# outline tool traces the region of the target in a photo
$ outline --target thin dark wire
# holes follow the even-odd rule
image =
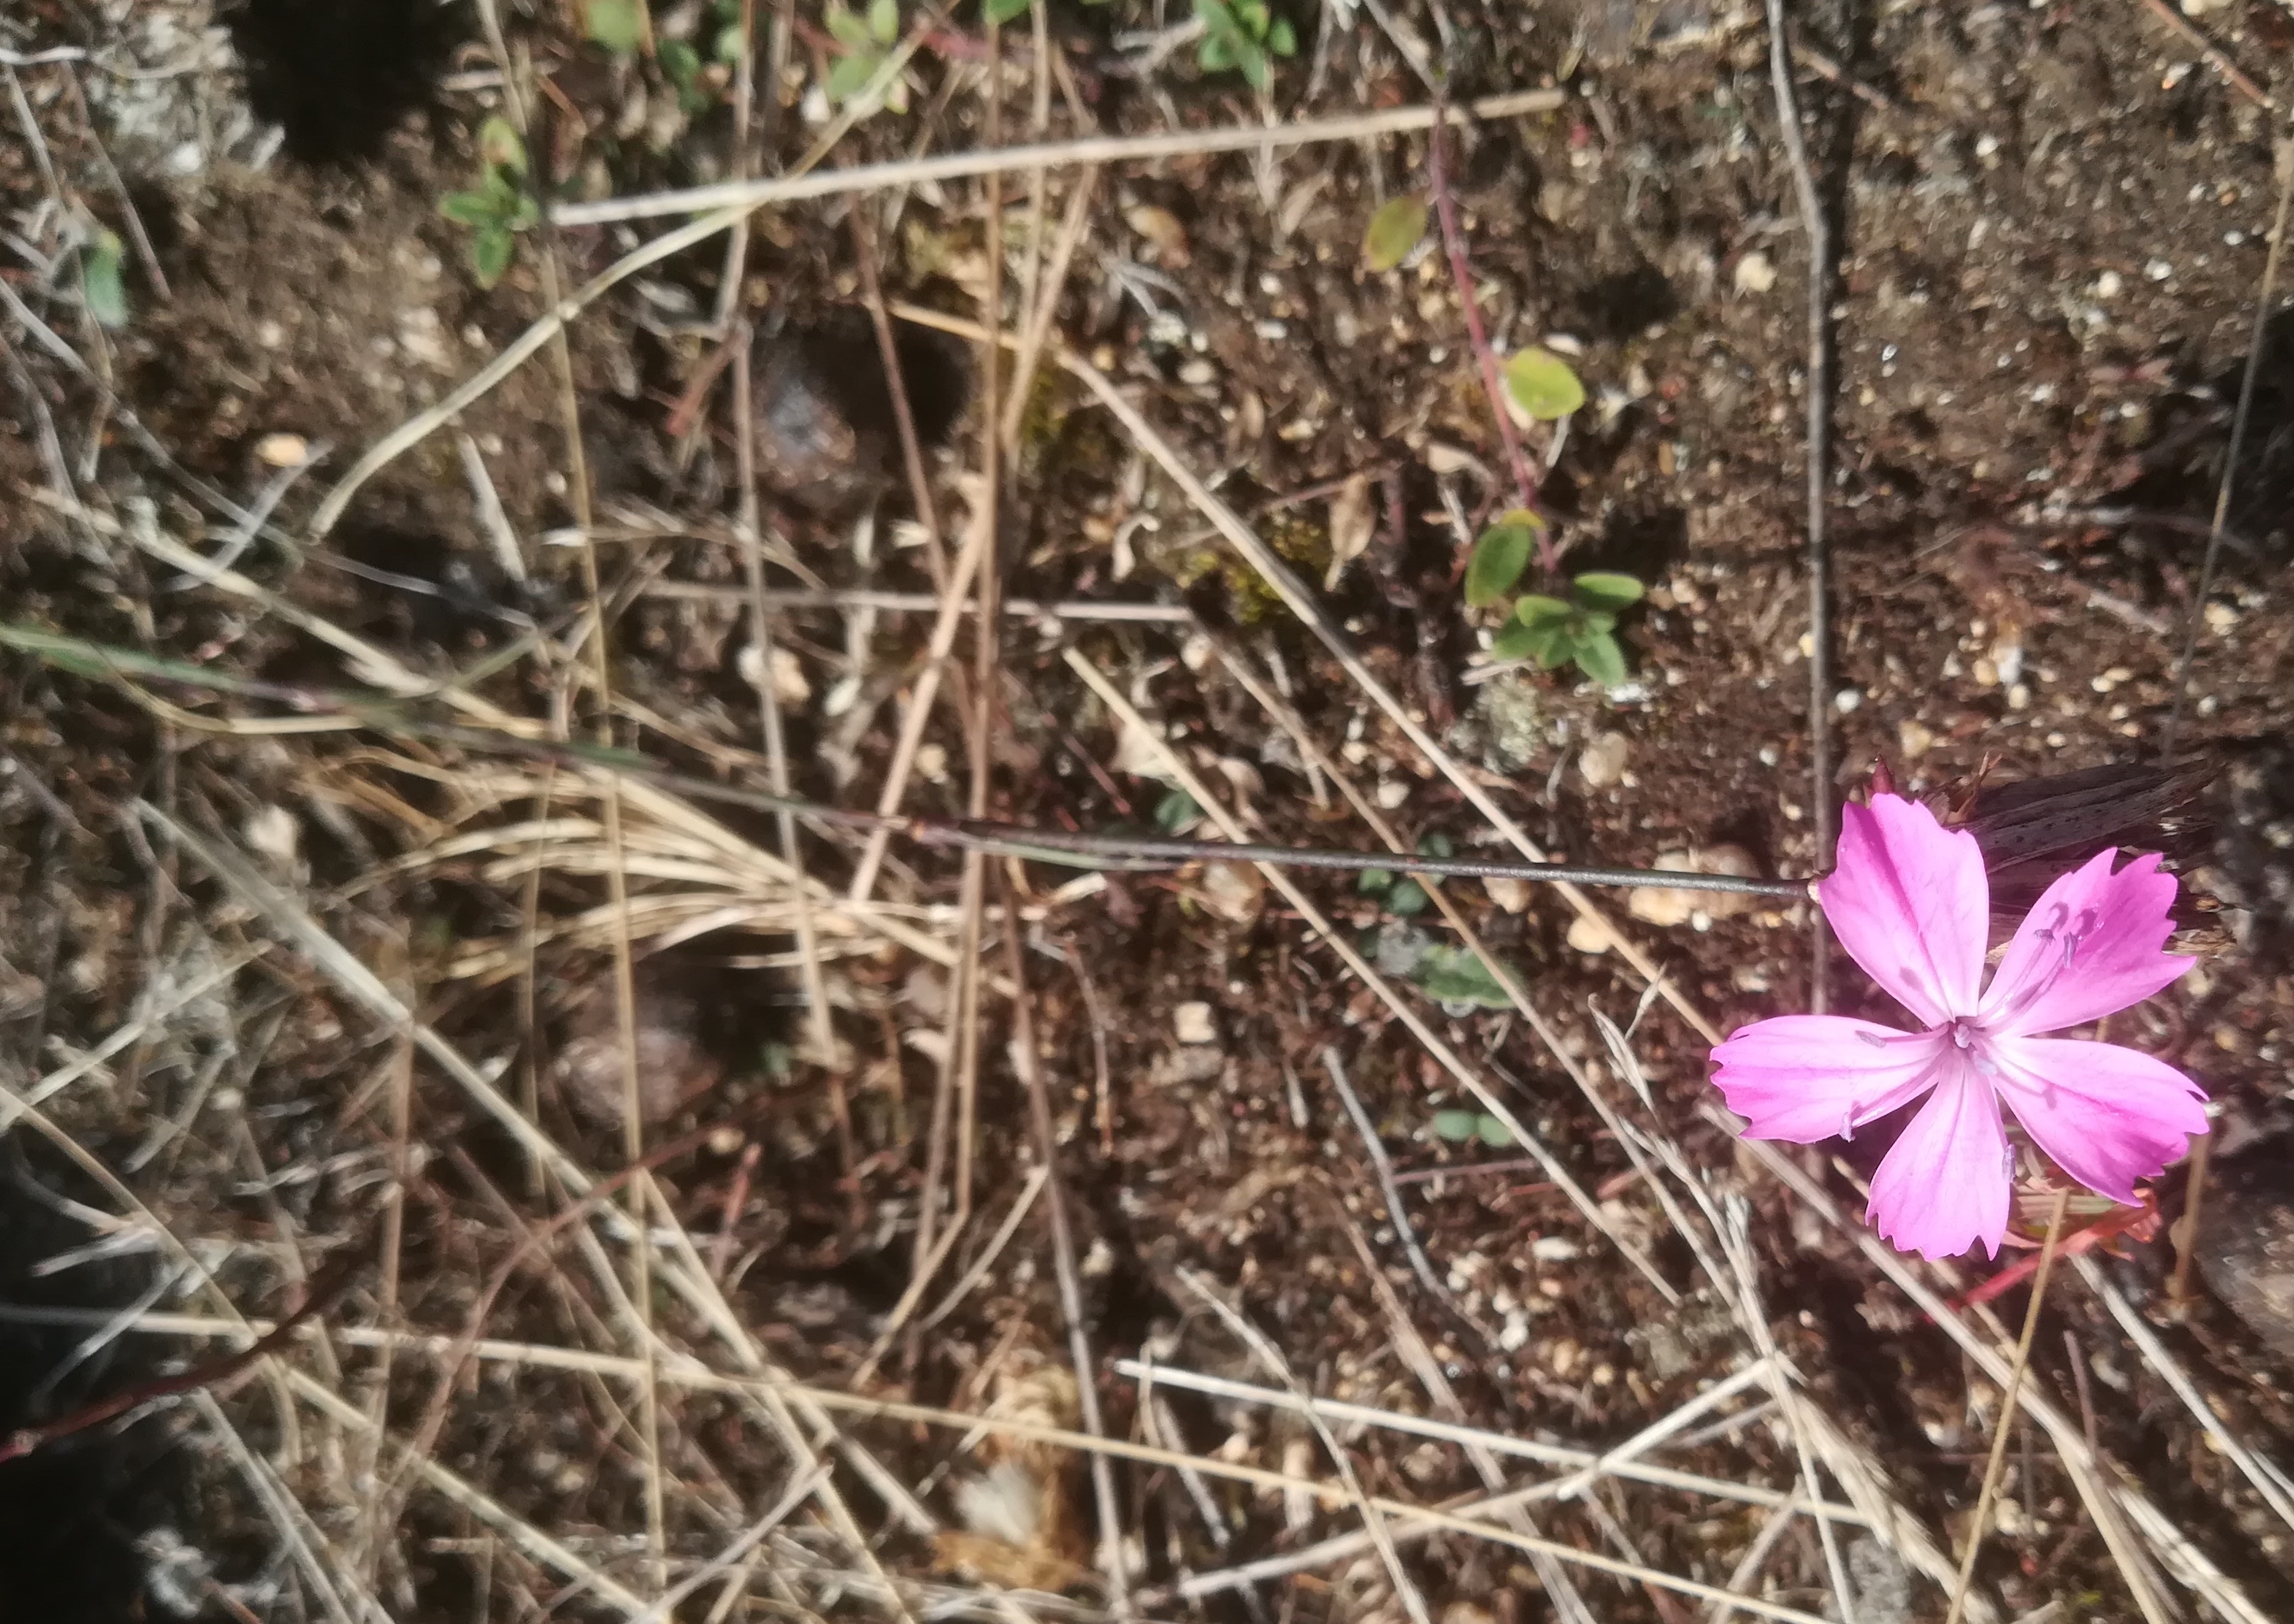
[[[1803,134],[1792,74],[1782,0],[1767,0],[1772,82],[1782,140],[1792,172],[1808,245],[1807,463],[1806,564],[1810,598],[1809,715],[1812,825],[1818,866],[1829,865],[1834,840],[1831,770],[1829,629],[1829,575],[1826,524],[1826,489],[1829,468],[1830,367],[1827,311],[1831,255],[1829,231]],[[1822,1013],[1827,1006],[1828,933],[1821,911],[1811,913],[1811,1011]]]
[[[1811,881],[1689,873],[1498,861],[1268,845],[1073,833],[972,820],[946,822],[910,819],[904,832],[922,843],[977,848],[1000,855],[1043,857],[1053,854],[1102,857],[1116,860],[1100,866],[1115,866],[1124,860],[1164,865],[1195,861],[1260,862],[1284,867],[1356,872],[1415,873],[1450,878],[1509,878],[1537,882],[1678,889],[1799,900],[1810,898]]]
[[[2238,464],[2250,418],[2290,215],[2290,199],[2294,199],[2294,140],[2282,139],[2277,143],[2274,166],[2278,194],[2261,288],[2256,304],[2249,352],[2200,574],[2186,618],[2185,633],[2176,664],[2173,702],[2161,740],[2161,761],[2173,760],[2187,698],[2190,670],[2203,628],[2205,610],[2223,543]]]

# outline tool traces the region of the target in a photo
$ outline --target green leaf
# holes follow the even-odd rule
[[[528,162],[525,145],[516,128],[506,118],[498,114],[489,116],[481,125],[477,143],[480,163],[488,170],[508,170],[522,176],[526,172]]]
[[[1357,882],[1357,892],[1365,895],[1375,895],[1385,892],[1394,885],[1396,876],[1393,871],[1382,868],[1370,868],[1361,872]]]
[[[1578,622],[1589,631],[1606,633],[1613,631],[1616,624],[1616,615],[1606,612],[1596,610],[1583,610],[1577,614]]]
[[[1573,581],[1574,594],[1579,605],[1589,609],[1620,613],[1639,601],[1644,596],[1645,588],[1636,578],[1618,572],[1593,572],[1576,575]]]
[[[521,192],[517,196],[508,211],[505,223],[512,230],[529,229],[540,221],[540,208],[538,203],[531,195]]]
[[[876,43],[866,20],[846,6],[840,4],[831,5],[824,14],[824,22],[832,37],[850,53],[869,53]]]
[[[1232,41],[1214,35],[1204,38],[1198,49],[1198,64],[1208,71],[1221,71],[1234,66],[1236,47]]]
[[[1202,808],[1185,790],[1175,788],[1167,792],[1158,803],[1153,814],[1153,823],[1165,837],[1175,836],[1202,816]]]
[[[614,55],[626,55],[636,52],[644,36],[644,0],[587,0],[585,17],[587,37]]]
[[[1408,258],[1426,235],[1429,211],[1423,197],[1406,195],[1390,199],[1373,215],[1365,231],[1362,251],[1366,267],[1376,273],[1393,270]]]
[[[1546,621],[1526,629],[1531,656],[1542,669],[1550,670],[1573,658],[1579,640],[1579,629],[1570,621]]]
[[[1502,660],[1525,660],[1537,658],[1543,641],[1540,629],[1525,625],[1517,621],[1509,621],[1493,634],[1490,653],[1493,657]]]
[[[469,248],[470,264],[479,286],[483,288],[493,288],[507,272],[513,257],[515,244],[511,232],[503,225],[489,225],[479,230],[472,238]]]
[[[1566,622],[1575,614],[1571,605],[1560,600],[1542,595],[1530,594],[1523,596],[1517,603],[1514,613],[1516,620],[1522,625],[1533,628]]]
[[[1430,905],[1431,897],[1414,879],[1404,877],[1393,886],[1384,897],[1384,905],[1387,912],[1400,917],[1412,917],[1425,910]]]
[[[447,194],[439,200],[438,211],[442,216],[456,223],[471,227],[482,227],[495,223],[500,213],[496,199],[485,191],[467,191]]]
[[[1512,1133],[1501,1120],[1489,1114],[1485,1113],[1476,1115],[1475,1121],[1476,1135],[1484,1144],[1494,1149],[1507,1149],[1514,1143]]]
[[[870,34],[878,44],[888,46],[895,43],[899,37],[899,18],[898,0],[873,0],[867,19]]]
[[[702,64],[698,51],[688,42],[682,40],[663,40],[656,46],[656,59],[665,77],[681,92],[689,93],[695,89]]]
[[[1575,644],[1573,652],[1576,663],[1585,675],[1606,687],[1614,687],[1627,681],[1628,672],[1623,652],[1615,637],[1605,632],[1590,632]]]
[[[1454,856],[1456,849],[1454,841],[1444,832],[1435,831],[1425,834],[1418,840],[1416,849],[1419,855],[1444,858]]]
[[[1268,55],[1254,44],[1244,49],[1236,65],[1246,81],[1254,90],[1264,92],[1271,86],[1272,69]]]
[[[746,53],[746,41],[743,28],[736,19],[717,33],[713,49],[714,59],[720,63],[730,67],[738,65]]]
[[[1585,391],[1574,371],[1558,356],[1539,346],[1530,346],[1517,353],[1508,363],[1504,374],[1508,391],[1515,403],[1533,418],[1548,421],[1567,417],[1585,404]]]
[[[1479,959],[1469,952],[1440,945],[1430,946],[1418,965],[1414,979],[1428,996],[1444,1005],[1468,1005],[1495,1009],[1511,1008],[1511,1000]]]
[[[881,59],[869,54],[852,54],[840,59],[832,64],[824,89],[834,102],[848,102],[859,96],[874,77],[881,63]]]
[[[1477,1136],[1477,1115],[1472,1111],[1452,1109],[1436,1112],[1430,1123],[1431,1130],[1437,1138],[1451,1143],[1463,1143],[1472,1141]]]
[[[1278,18],[1273,21],[1265,37],[1265,48],[1273,55],[1288,58],[1296,54],[1297,44],[1295,30],[1291,22],[1286,18]]]
[[[118,329],[127,325],[129,315],[123,275],[123,245],[118,236],[100,227],[83,252],[80,263],[83,300],[90,315],[105,329]]]
[[[1533,545],[1533,532],[1525,526],[1501,524],[1486,530],[1477,540],[1468,561],[1465,577],[1465,600],[1469,606],[1480,607],[1496,602],[1513,588],[1526,565]]]
[[[997,24],[1009,23],[1028,13],[1030,8],[1030,0],[984,0],[983,13],[987,20]]]

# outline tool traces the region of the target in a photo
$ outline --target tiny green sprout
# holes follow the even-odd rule
[[[1481,959],[1468,950],[1436,944],[1428,947],[1414,967],[1411,977],[1422,991],[1452,1015],[1469,1013],[1476,1009],[1507,1009],[1512,1007],[1511,998]],[[1519,979],[1518,970],[1511,971]]]
[[[1447,1109],[1435,1113],[1430,1126],[1437,1138],[1452,1144],[1464,1144],[1477,1141],[1494,1149],[1504,1149],[1514,1143],[1511,1132],[1501,1119],[1488,1113],[1458,1109]]]
[[[586,37],[615,56],[631,55],[639,49],[646,33],[645,0],[588,0],[583,9]]]
[[[1427,234],[1429,210],[1425,198],[1411,193],[1390,199],[1373,215],[1365,231],[1362,251],[1366,268],[1376,273],[1395,270],[1411,256]]]
[[[1184,789],[1170,789],[1159,800],[1153,812],[1153,822],[1159,832],[1166,837],[1176,837],[1202,816],[1202,808]]]
[[[1027,14],[1030,9],[1031,0],[983,0],[983,15],[989,22],[1000,25],[1012,22]]]
[[[839,0],[832,0],[824,14],[825,25],[842,52],[830,70],[823,88],[834,102],[848,105],[858,101],[880,74],[901,33],[898,0],[872,0],[864,17]],[[882,106],[896,113],[907,112],[907,87],[901,77],[895,75],[883,91]]]
[[[1515,587],[1527,564],[1544,521],[1527,509],[1516,509],[1503,516],[1477,539],[1468,562],[1464,587],[1468,606],[1481,607],[1500,602]]]
[[[1514,404],[1530,418],[1541,421],[1552,421],[1568,417],[1586,403],[1584,386],[1566,361],[1542,347],[1530,346],[1516,353],[1507,363],[1504,375],[1506,388]]]
[[[1195,15],[1206,30],[1198,50],[1198,62],[1206,71],[1238,70],[1253,89],[1264,92],[1272,85],[1272,57],[1291,57],[1297,48],[1295,29],[1288,19],[1273,15],[1267,0],[1195,0]]]
[[[706,110],[714,99],[703,77],[704,65],[699,50],[687,40],[668,39],[658,43],[655,57],[663,73],[676,92],[681,110],[689,118]]]
[[[1532,660],[1543,670],[1574,662],[1585,676],[1608,687],[1623,683],[1628,676],[1623,651],[1614,636],[1618,615],[1643,597],[1643,584],[1630,576],[1610,572],[1590,572],[1574,578],[1569,601],[1536,594],[1525,595],[1515,604],[1512,618],[1493,637],[1492,654],[1502,660]]]
[[[82,300],[88,314],[102,327],[113,330],[128,325],[129,316],[123,271],[124,248],[120,239],[110,231],[98,227],[82,249],[80,263]]]
[[[539,223],[539,207],[524,184],[528,162],[524,145],[513,126],[497,115],[482,125],[478,142],[482,167],[478,184],[471,190],[451,193],[441,199],[438,210],[443,216],[472,231],[468,257],[480,288],[492,288],[508,271],[515,254],[515,234]]]

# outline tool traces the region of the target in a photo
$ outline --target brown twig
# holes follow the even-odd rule
[[[2149,10],[2200,54],[2231,85],[2263,109],[2275,110],[2276,103],[2264,90],[2191,22],[2165,0],[2144,0]]]
[[[159,1400],[221,1384],[281,1349],[303,1325],[331,1310],[349,1287],[363,1258],[355,1251],[339,1256],[312,1283],[303,1305],[247,1348],[177,1375],[145,1383],[73,1410],[53,1423],[18,1430],[0,1441],[0,1464],[22,1458],[47,1444]]]

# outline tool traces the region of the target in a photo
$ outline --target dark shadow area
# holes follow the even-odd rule
[[[2294,310],[2274,316],[2266,325],[2250,413],[2239,451],[2219,570],[2227,580],[2249,579],[2282,565],[2294,551]],[[2160,402],[2157,431],[2140,456],[2139,475],[2111,494],[2110,505],[2192,521],[2171,531],[2138,526],[2146,540],[2167,555],[2196,566],[2205,549],[2205,525],[2212,517],[2248,358],[2241,354],[2208,378],[2206,389]]]
[[[147,1563],[137,1541],[184,1510],[189,1485],[162,1424],[155,1418],[120,1427],[114,1422],[63,1439],[0,1467],[0,1624],[114,1624],[170,1612],[147,1595]],[[0,1302],[11,1306],[86,1311],[115,1311],[136,1298],[152,1265],[148,1257],[89,1263],[43,1277],[35,1272],[44,1261],[90,1239],[88,1227],[60,1210],[62,1199],[100,1200],[99,1191],[74,1187],[62,1169],[37,1165],[12,1146],[0,1156]],[[113,1341],[75,1365],[77,1349],[92,1330],[86,1324],[31,1325],[0,1320],[0,1435],[54,1421],[88,1403],[151,1378],[148,1351],[133,1338]]]
[[[426,0],[241,0],[225,9],[223,18],[246,70],[249,102],[257,117],[282,126],[289,157],[313,166],[346,166],[377,158],[388,134],[411,114],[432,107],[436,81],[467,28],[468,9]]]
[[[755,411],[759,475],[769,486],[802,507],[834,512],[904,477],[896,410],[875,330],[866,318],[853,313],[809,326],[788,324],[758,336],[755,358]],[[902,324],[894,328],[894,346],[916,436],[927,449],[945,443],[968,402],[972,380],[964,353],[954,342],[930,329]]]

